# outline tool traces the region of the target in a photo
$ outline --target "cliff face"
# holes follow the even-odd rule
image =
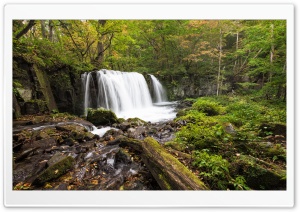
[[[13,61],[13,69],[14,95],[17,99],[14,103],[14,111],[21,114],[35,114],[40,112],[53,111],[57,110],[61,112],[67,112],[75,114],[81,114],[80,108],[81,98],[81,89],[80,74],[71,74],[72,71],[67,68],[62,68],[58,70],[46,71],[36,65],[29,62],[20,57],[16,57]]]
[[[171,76],[164,76],[158,77],[166,88],[168,95],[168,99],[171,100],[176,100],[188,98],[196,98],[202,96],[208,96],[215,95],[216,93],[217,87],[214,79],[208,79],[207,77],[195,76],[197,75],[184,76],[176,75],[178,76],[173,76],[169,75]]]

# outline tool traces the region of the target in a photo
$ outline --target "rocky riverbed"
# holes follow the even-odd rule
[[[143,139],[149,136],[154,137],[159,143],[164,143],[173,139],[175,133],[181,124],[171,121],[160,123],[149,123],[137,118],[124,120],[119,120],[118,123],[95,126],[90,122],[74,116],[54,115],[43,115],[41,116],[24,116],[20,119],[14,121],[13,132],[13,185],[15,190],[22,189],[26,189],[75,190],[156,190],[160,188],[145,165],[142,161],[139,155],[126,145],[121,146],[121,142],[127,139]]]

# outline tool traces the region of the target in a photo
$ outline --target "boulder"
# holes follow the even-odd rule
[[[66,173],[67,173],[68,170],[72,168],[75,162],[75,161],[72,156],[67,156],[69,157],[66,157],[61,160],[50,166],[40,174],[37,177],[33,182],[33,184],[37,185],[41,185],[45,183],[46,182],[50,181],[59,177]]]
[[[112,110],[107,110],[103,108],[93,109],[89,108],[88,111],[87,117],[87,121],[88,121],[94,124],[95,125],[110,125],[116,123],[118,123],[118,119],[114,112],[110,111]]]

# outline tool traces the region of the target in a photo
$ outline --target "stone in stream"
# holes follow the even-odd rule
[[[59,152],[56,152],[48,161],[47,163],[48,167],[49,167],[62,160],[66,158],[68,156],[64,154]]]
[[[118,123],[118,119],[114,112],[111,111],[103,108],[93,109],[89,108],[88,110],[87,117],[87,121],[91,122],[92,123],[97,126],[98,125],[110,125],[116,123]]]
[[[66,173],[66,172],[74,166],[75,161],[72,156],[68,156],[50,166],[40,174],[37,177],[33,182],[33,184],[37,185],[41,185],[46,182],[50,181],[59,177]]]
[[[38,147],[34,147],[36,148],[31,148],[24,151],[17,156],[15,160],[16,162],[20,161],[33,154],[36,149],[37,151]]]

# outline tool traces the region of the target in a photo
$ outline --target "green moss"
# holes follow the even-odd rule
[[[260,190],[269,190],[286,189],[286,171],[279,167],[273,164],[268,163],[250,156],[242,155],[232,163],[232,172],[239,175],[243,176],[247,182],[247,184],[250,188]]]
[[[93,109],[89,108],[88,110],[87,119],[89,121],[95,125],[106,125],[110,124],[119,123],[118,119],[114,112],[111,111],[103,108]]]
[[[164,183],[164,188],[165,186],[166,190],[172,190],[172,187],[168,182],[163,174],[160,174],[158,175],[160,180]]]
[[[180,151],[184,151],[186,146],[184,143],[175,142],[173,141],[168,141],[170,142],[166,142],[164,145],[167,147],[171,147],[173,149]]]
[[[36,184],[40,185],[44,183],[57,178],[61,176],[67,172],[68,170],[72,168],[75,162],[75,160],[70,156],[69,156],[64,159],[49,167],[45,170],[35,179],[34,184]]]
[[[57,109],[56,103],[50,86],[50,82],[49,82],[47,74],[41,70],[35,65],[33,65],[33,68],[37,76],[40,86],[40,88],[45,98],[45,100],[47,104],[47,106],[50,111],[53,110]]]
[[[202,112],[209,116],[213,116],[218,115],[224,113],[224,108],[217,102],[212,101],[207,99],[203,99],[201,98],[195,102],[192,107],[200,112]]]
[[[146,137],[143,142],[149,143],[151,147],[154,149],[149,151],[151,151],[159,153],[162,157],[163,160],[165,160],[165,164],[169,164],[173,167],[179,172],[184,174],[184,175],[188,176],[189,179],[191,179],[204,189],[207,189],[206,185],[196,176],[185,166],[179,161],[165,150],[156,140],[151,137]],[[167,186],[170,186],[173,191],[173,188],[171,184],[167,184]],[[162,174],[164,173],[159,173]]]
[[[136,117],[137,118],[129,118],[128,117],[127,122],[130,122],[131,126],[142,126],[146,124],[147,124],[147,122],[141,119]]]

